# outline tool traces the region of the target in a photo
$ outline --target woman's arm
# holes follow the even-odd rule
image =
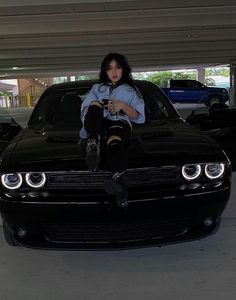
[[[112,103],[109,103],[108,108],[109,112],[114,113],[116,113],[122,110],[130,119],[134,120],[138,118],[138,113],[135,109],[121,101],[115,99],[110,102]]]

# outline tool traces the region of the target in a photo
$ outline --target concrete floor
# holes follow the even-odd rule
[[[2,232],[0,230],[0,300],[55,300],[70,300],[79,299],[88,300],[92,299],[113,300],[117,299],[134,300],[155,300],[159,299],[170,300],[200,300],[210,299],[219,300],[223,299],[235,300],[236,296],[236,205],[234,200],[236,195],[236,173],[233,173],[233,188],[229,204],[223,215],[222,223],[218,232],[210,237],[197,241],[174,245],[133,250],[111,251],[51,251],[9,247],[4,240]]]
[[[85,252],[35,250],[24,248],[17,248],[9,247],[4,240],[1,228],[0,229],[0,300],[61,300],[88,300],[92,299],[113,300],[117,299],[122,300],[156,300],[160,299],[169,300],[204,300],[219,299],[236,300],[236,204],[234,200],[236,196],[236,173],[233,173],[233,187],[229,203],[224,213],[219,231],[214,235],[202,240],[181,244],[167,246],[159,248],[155,247],[143,249],[115,251],[89,251]]]

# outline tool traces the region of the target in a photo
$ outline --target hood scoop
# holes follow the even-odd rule
[[[172,136],[173,134],[173,132],[170,126],[164,121],[154,121],[150,122],[145,126],[139,128],[139,133],[142,139],[144,140],[157,137],[163,137]]]

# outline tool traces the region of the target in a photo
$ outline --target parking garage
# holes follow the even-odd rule
[[[236,7],[234,1],[186,1],[179,3],[172,1],[75,1],[40,1],[36,4],[26,0],[20,3],[13,1],[0,4],[0,79],[30,79],[80,75],[97,72],[101,61],[107,52],[120,52],[127,56],[134,71],[150,71],[191,67],[199,70],[199,78],[202,78],[204,69],[211,66],[226,65],[230,67],[230,105],[235,105],[235,97],[236,25],[235,21]],[[1,299],[26,299],[34,297],[40,299],[73,299],[77,297],[84,299],[102,298],[127,299],[210,299],[235,298],[235,256],[234,252],[235,238],[235,175],[233,172],[233,182],[230,201],[223,215],[221,227],[216,234],[205,239],[184,244],[172,245],[163,247],[120,251],[80,252],[64,252],[34,250],[22,248],[10,248],[6,244],[1,233]]]

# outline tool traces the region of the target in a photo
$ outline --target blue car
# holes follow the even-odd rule
[[[172,103],[204,103],[207,107],[215,103],[226,103],[229,99],[229,94],[227,88],[210,87],[206,86],[200,82],[195,80],[170,80],[169,85],[171,86],[167,88],[161,88],[167,96],[168,96]]]

